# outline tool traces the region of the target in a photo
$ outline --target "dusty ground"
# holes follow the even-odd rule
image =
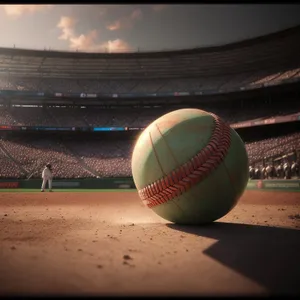
[[[291,193],[247,191],[236,208],[225,217],[212,225],[201,227],[186,227],[169,224],[141,204],[136,192],[82,193],[0,193],[0,294],[61,294],[162,295],[181,295],[185,294],[196,295],[268,294],[299,293],[300,263],[300,210],[300,193]]]

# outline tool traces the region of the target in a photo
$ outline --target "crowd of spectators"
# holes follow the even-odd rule
[[[250,179],[258,180],[261,179],[300,179],[300,159],[291,161],[287,159],[281,159],[275,162],[263,163],[251,165],[249,167],[249,175]]]
[[[273,70],[257,65],[268,57],[277,60],[277,54],[283,54],[292,58],[281,60],[282,64],[289,61],[293,62],[297,48],[298,34],[295,40],[282,39],[271,43],[260,44],[256,47],[243,47],[238,50],[228,50],[217,53],[199,53],[196,58],[183,57],[165,57],[167,65],[172,67],[180,65],[185,67],[178,74],[183,78],[159,78],[155,72],[156,79],[147,79],[147,71],[160,70],[161,74],[165,72],[161,64],[146,63],[144,72],[140,72],[144,67],[137,59],[125,61],[128,66],[134,61],[135,66],[133,79],[129,79],[131,70],[121,63],[108,63],[105,70],[116,74],[106,79],[60,78],[22,76],[0,75],[0,91],[27,91],[47,93],[126,94],[193,92],[239,90],[256,87],[279,84],[284,80],[300,80],[300,70],[297,60],[293,67],[287,68],[275,64],[269,64]],[[70,139],[64,140],[56,138],[24,136],[15,137],[3,135],[0,139],[0,178],[40,178],[43,167],[50,161],[53,166],[54,178],[75,178],[131,176],[131,157],[134,141],[121,140],[115,141],[89,139],[77,141]],[[127,108],[109,109],[90,107],[5,107],[0,105],[0,125],[21,126],[98,127],[145,127],[158,117],[175,108]],[[265,158],[279,157],[300,149],[300,132],[247,143],[246,147],[250,164],[249,172],[252,179],[300,177],[299,170],[299,162],[282,159],[265,165]],[[247,108],[245,114],[241,108],[220,108],[203,104],[202,109],[216,114],[221,117],[229,124],[299,112],[299,106],[295,100],[295,105],[257,107]],[[37,67],[40,73],[52,61],[47,58]],[[88,76],[98,77],[103,70],[94,65],[92,69],[98,72]],[[197,77],[189,71],[198,68]],[[10,63],[13,65],[16,61],[12,59]],[[283,52],[283,46],[289,51]],[[70,64],[74,70],[75,64]],[[117,70],[123,70],[119,75]],[[139,78],[136,74],[143,74]],[[120,79],[109,79],[115,77]]]
[[[6,108],[0,106],[0,125],[31,126],[49,126],[72,127],[84,127],[88,126],[101,127],[144,127],[148,125],[157,118],[162,115],[177,108],[150,108],[152,109],[140,108],[107,109],[92,107],[83,108],[75,107],[71,108],[61,107],[50,107],[46,108],[36,107],[18,107]],[[268,106],[259,108],[255,107],[246,109],[246,113],[241,113],[241,108],[217,108],[212,106],[202,105],[201,109],[215,113],[224,119],[227,123],[231,124],[248,120],[260,118],[265,118],[278,115],[284,115],[299,112],[299,108],[295,105],[282,108],[278,108],[275,106]]]
[[[40,140],[30,139],[26,138],[16,140],[4,139],[0,139],[0,146],[2,153],[6,153],[5,158],[10,161],[10,165],[15,167],[10,169],[7,163],[6,174],[9,177],[20,177],[20,170],[24,170],[28,179],[29,178],[40,177],[41,169],[50,161],[55,167],[55,178],[84,178],[95,176],[81,164],[77,157],[72,154],[63,144],[55,140],[47,139],[38,139]],[[2,175],[2,164],[0,172]],[[7,172],[11,172],[11,174],[7,174]]]
[[[293,134],[281,136],[282,137],[276,137],[249,143],[244,143],[246,144],[246,148],[248,155],[250,164],[254,164],[256,162],[262,161],[266,157],[275,157],[279,155],[284,153],[288,153],[296,149],[300,149],[300,133],[293,133]]]
[[[21,169],[8,157],[1,151],[0,152],[0,179],[20,178],[25,178],[26,176],[26,174],[22,173]]]
[[[131,176],[131,156],[134,144],[132,140],[117,140],[119,141],[107,140],[89,139],[77,141],[73,139],[62,140],[58,139],[40,138],[25,137],[7,138],[2,137],[0,140],[0,178],[34,178],[39,177],[42,169],[46,163],[51,162],[54,168],[54,174],[55,178],[79,178]],[[265,174],[262,170],[262,161],[267,157],[276,157],[300,149],[300,133],[296,133],[285,136],[250,143],[246,143],[246,147],[248,154],[251,167],[250,174],[254,169],[259,169],[260,174]]]
[[[106,177],[131,176],[131,166],[130,161],[131,155],[132,143],[125,141],[109,141],[87,140],[80,143],[73,141],[69,141],[65,142],[72,151],[90,168],[96,171],[97,176],[102,177]]]
[[[276,84],[283,80],[294,79],[300,77],[300,68],[295,67],[281,72],[262,71],[250,72],[233,75],[178,79],[148,79],[138,80],[130,79],[126,80],[122,79],[117,80],[81,79],[51,78],[24,78],[1,76],[0,79],[0,90],[31,91],[39,92],[58,93],[106,93],[111,94],[134,93],[183,92],[198,92],[208,90],[223,90],[245,88],[257,85]]]

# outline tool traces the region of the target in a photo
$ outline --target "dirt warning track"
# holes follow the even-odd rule
[[[107,295],[240,295],[296,294],[300,292],[298,281],[300,274],[299,254],[300,250],[300,193],[247,191],[239,203],[228,215],[211,225],[202,227],[178,226],[167,222],[156,215],[149,209],[143,206],[136,192],[64,193],[0,193],[0,294],[43,294],[84,295],[88,294]]]

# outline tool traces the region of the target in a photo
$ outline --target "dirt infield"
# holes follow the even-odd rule
[[[300,275],[299,255],[300,251],[300,193],[246,191],[238,205],[228,215],[211,225],[202,227],[177,226],[166,222],[141,204],[136,192],[65,193],[0,193],[0,294],[64,294],[80,295],[84,294],[119,295],[256,295],[300,293],[299,279]]]

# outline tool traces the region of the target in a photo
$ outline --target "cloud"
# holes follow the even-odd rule
[[[69,44],[70,49],[75,50],[77,49],[80,50],[90,51],[97,50],[97,44],[98,34],[96,30],[92,30],[86,34],[82,34],[78,36],[73,36],[69,38],[70,46]]]
[[[102,45],[106,51],[111,53],[112,52],[127,52],[131,50],[131,48],[128,43],[120,39],[116,39],[114,40],[110,40],[102,44]]]
[[[107,26],[106,28],[111,31],[113,31],[121,29],[128,29],[132,28],[136,21],[141,20],[143,16],[141,9],[135,9],[130,15],[123,17],[108,25]]]
[[[167,5],[162,4],[158,4],[156,5],[152,5],[152,7],[153,11],[158,12],[160,12],[166,9],[167,7]]]
[[[56,26],[62,30],[62,33],[59,39],[67,40],[74,36],[74,28],[77,21],[70,17],[65,16],[61,17],[60,22]]]
[[[121,28],[121,22],[119,21],[114,21],[116,22],[112,23],[106,27],[108,30],[112,31],[117,30]]]
[[[28,14],[26,13],[32,14],[40,11],[44,11],[53,7],[53,5],[33,4],[35,5],[2,5],[0,6],[5,12],[8,16],[15,17],[19,17],[24,14]]]
[[[57,27],[61,29],[62,33],[59,37],[59,39],[69,41],[69,47],[72,51],[76,50],[88,52],[127,52],[131,49],[128,43],[120,39],[111,40],[104,42],[99,41],[98,32],[97,30],[93,30],[88,32],[87,34],[83,34],[77,35],[75,30],[75,26],[78,20],[66,16],[62,16],[57,26]]]

